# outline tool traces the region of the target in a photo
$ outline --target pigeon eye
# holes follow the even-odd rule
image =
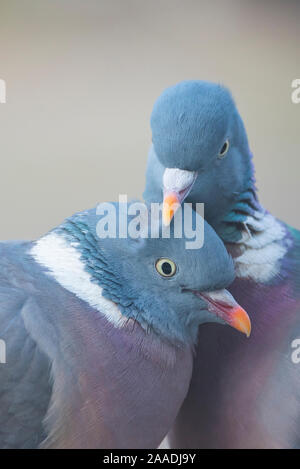
[[[223,145],[220,151],[218,156],[220,157],[224,157],[228,151],[229,149],[229,140],[227,139]]]
[[[176,271],[176,264],[171,260],[166,258],[162,258],[157,260],[155,266],[157,271],[161,276],[166,277],[172,277],[175,275]]]

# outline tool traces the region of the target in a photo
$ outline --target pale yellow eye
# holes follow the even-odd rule
[[[167,258],[162,258],[157,260],[155,266],[157,271],[161,276],[166,277],[172,277],[175,275],[176,271],[176,264],[171,260]]]
[[[229,140],[227,139],[224,143],[219,153],[219,157],[224,157],[228,151],[229,149]]]

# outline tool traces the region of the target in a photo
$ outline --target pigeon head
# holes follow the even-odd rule
[[[80,213],[69,219],[55,231],[80,253],[80,259],[85,271],[89,274],[91,281],[101,287],[103,296],[115,304],[124,318],[136,320],[146,329],[154,330],[157,334],[173,342],[195,343],[199,324],[207,322],[215,322],[226,323],[246,334],[250,335],[250,322],[246,313],[235,301],[225,288],[231,284],[234,279],[234,270],[232,261],[223,244],[214,231],[197,213],[190,209],[192,216],[191,226],[202,226],[204,231],[204,242],[201,249],[187,249],[187,236],[174,237],[177,218],[177,213],[171,223],[170,230],[170,237],[163,237],[161,233],[161,224],[148,208],[141,219],[127,213],[133,204],[112,204],[109,220],[107,211],[101,205],[96,209]],[[153,237],[146,237],[144,227],[157,224],[151,233]],[[102,229],[105,226],[111,229],[110,235],[106,236]],[[133,226],[138,227],[133,234],[129,230]],[[120,227],[122,223],[123,233],[120,237]],[[185,217],[179,221],[183,226]],[[124,236],[124,225],[127,231]]]
[[[151,118],[152,137],[153,145],[150,151],[147,185],[145,195],[146,200],[158,198],[158,193],[164,197],[166,210],[165,214],[166,224],[170,221],[170,212],[168,208],[172,203],[193,202],[204,203],[206,219],[220,233],[219,224],[236,208],[242,208],[241,201],[242,194],[247,194],[255,205],[253,170],[246,132],[242,121],[230,92],[221,85],[203,81],[184,81],[164,91],[155,103]],[[154,160],[158,160],[155,169],[150,168]],[[154,177],[160,180],[153,184]],[[153,190],[158,191],[154,198]],[[238,216],[236,222],[240,221]],[[248,211],[246,206],[246,216]]]

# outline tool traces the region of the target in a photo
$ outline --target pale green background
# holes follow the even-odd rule
[[[0,77],[7,81],[7,104],[0,104],[0,155],[1,239],[37,237],[59,223],[64,217],[102,201],[116,199],[121,192],[140,197],[143,191],[145,165],[150,138],[149,117],[154,100],[164,88],[183,79],[197,78],[219,81],[231,87],[245,122],[254,155],[261,201],[272,212],[299,228],[300,106],[291,102],[291,81],[300,77],[300,1],[222,0],[218,1],[174,0],[19,0],[0,0]]]

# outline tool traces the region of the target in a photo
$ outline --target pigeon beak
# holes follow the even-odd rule
[[[167,226],[170,224],[173,217],[175,213],[180,206],[181,204],[181,200],[178,193],[176,192],[168,191],[164,191],[164,196],[162,213],[163,221],[164,225]]]
[[[200,295],[206,302],[208,306],[209,311],[217,316],[232,327],[245,334],[249,339],[251,332],[251,322],[249,317],[245,310],[238,304],[230,293],[225,289],[202,293]]]
[[[197,172],[193,171],[182,170],[177,168],[167,168],[164,172],[163,179],[163,192],[164,196],[162,213],[163,215],[163,223],[167,226],[169,225],[175,213],[189,193],[195,181],[197,176]]]

